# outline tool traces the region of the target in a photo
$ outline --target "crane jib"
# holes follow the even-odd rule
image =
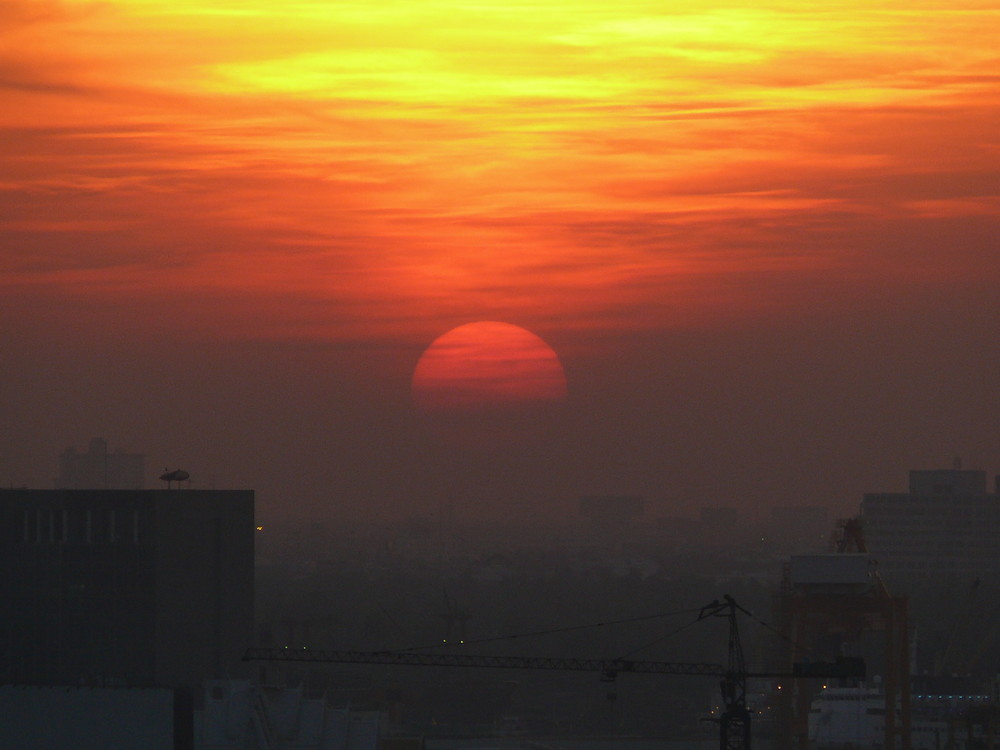
[[[304,649],[249,648],[245,653],[243,661],[275,661],[317,663],[390,664],[395,665],[440,666],[551,670],[588,671],[609,674],[630,672],[639,673],[722,677],[726,671],[722,665],[711,663],[685,663],[616,659],[590,659],[545,657],[504,656],[402,652],[335,651]]]
[[[337,651],[300,648],[248,648],[243,657],[243,661],[271,661],[309,663],[372,664],[457,667],[556,670],[599,672],[607,676],[622,673],[634,673],[721,677],[730,675],[727,669],[720,664],[650,661],[622,659],[592,659],[548,657],[500,656],[469,654],[422,653],[399,651]],[[865,678],[865,663],[862,659],[839,656],[835,662],[795,663],[791,672],[747,672],[742,676],[750,678]]]

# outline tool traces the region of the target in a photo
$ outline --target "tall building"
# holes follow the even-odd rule
[[[80,453],[73,447],[69,447],[59,455],[59,474],[56,479],[56,489],[143,489],[145,479],[145,456],[141,454],[126,453],[120,450],[110,452],[107,441],[102,438],[94,438],[89,441],[87,453]]]
[[[861,512],[868,549],[877,560],[880,573],[894,593],[911,593],[917,590],[941,586],[945,587],[978,579],[1000,581],[1000,492],[988,492],[985,471],[955,469],[910,471],[908,492],[866,494],[862,500]]]
[[[168,490],[44,490],[0,489],[0,683],[31,685],[115,685],[181,687],[199,685],[205,679],[242,674],[241,653],[252,644],[254,580],[254,495],[252,491]]]

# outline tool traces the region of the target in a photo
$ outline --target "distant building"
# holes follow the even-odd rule
[[[206,679],[241,674],[243,650],[252,644],[254,615],[254,495],[252,491],[32,490],[0,489],[0,684],[191,687]]]
[[[820,506],[778,506],[771,509],[767,530],[769,538],[776,544],[793,553],[804,552],[816,552],[825,550],[829,543],[830,518],[827,508]]]
[[[594,495],[581,497],[579,505],[580,515],[597,524],[617,526],[627,523],[632,520],[642,517],[644,510],[644,502],[642,497],[629,495]]]
[[[694,540],[700,532],[700,525],[698,521],[692,518],[676,516],[664,516],[656,519],[655,526],[657,532],[675,541],[688,540]]]
[[[699,509],[699,520],[704,534],[717,536],[722,535],[730,536],[748,533],[749,525],[748,519],[741,509],[731,506],[706,506]]]
[[[126,453],[119,450],[109,452],[107,440],[95,437],[89,441],[87,453],[81,453],[71,446],[59,455],[59,473],[55,483],[57,489],[143,489],[145,479],[145,456],[141,454]]]
[[[950,585],[979,578],[1000,581],[1000,494],[987,492],[986,472],[977,470],[957,469],[910,471],[908,492],[865,494],[861,506],[864,533],[869,551],[878,562],[879,572],[894,593],[909,593],[921,588]]]

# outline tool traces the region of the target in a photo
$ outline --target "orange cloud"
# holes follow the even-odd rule
[[[420,339],[449,321],[509,316],[558,326],[671,327],[801,308],[816,285],[907,275],[899,250],[870,248],[874,229],[892,233],[955,216],[995,221],[1000,154],[994,132],[1000,108],[998,13],[984,2],[829,2],[800,8],[775,1],[746,8],[642,0],[488,4],[395,0],[381,4],[131,0],[33,3],[0,2],[0,96],[0,180],[3,292],[38,301],[104,300],[126,308],[154,301],[198,336]],[[945,248],[919,248],[920,267],[956,275]]]

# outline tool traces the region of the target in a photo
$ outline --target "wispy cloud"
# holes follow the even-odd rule
[[[254,300],[269,307],[268,333],[342,338],[469,315],[504,313],[651,328],[805,304],[795,292],[762,303],[756,285],[812,288],[823,279],[894,278],[905,249],[872,243],[873,231],[910,232],[921,267],[955,275],[945,249],[923,246],[917,226],[962,217],[996,223],[1000,150],[995,129],[1000,113],[1000,15],[986,3],[824,3],[807,8],[776,2],[746,8],[638,0],[528,3],[293,3],[121,0],[106,3],[0,2],[0,90],[6,102],[0,115],[0,282],[8,293],[65,299],[107,295],[122,307],[152,297],[185,308],[192,331],[260,335],[260,323],[238,325]]]

